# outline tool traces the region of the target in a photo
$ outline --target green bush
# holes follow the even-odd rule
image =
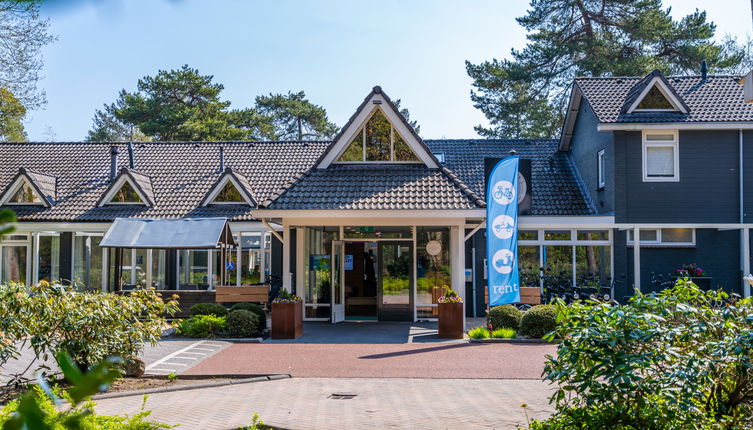
[[[219,304],[215,303],[199,303],[194,305],[190,307],[190,312],[192,316],[205,315],[213,315],[219,317],[225,317],[228,313],[227,309],[223,306]]]
[[[237,310],[246,310],[252,312],[258,316],[260,325],[262,328],[266,328],[266,313],[262,307],[256,304],[250,303],[237,303],[230,308],[230,312]]]
[[[557,301],[558,323],[548,340],[559,339],[556,356],[547,360],[544,372],[545,378],[558,386],[551,400],[556,406],[556,415],[531,427],[538,429],[570,428],[659,429],[749,429],[753,409],[753,298],[733,299],[722,291],[703,291],[687,280],[679,280],[675,287],[661,292],[644,295],[638,293],[623,306],[589,300],[568,305]]]
[[[247,310],[239,309],[230,312],[227,317],[227,325],[230,335],[241,337],[250,337],[258,334],[259,320],[259,316]]]
[[[495,329],[491,334],[491,338],[515,338],[517,334],[515,330],[514,329],[506,328]]]
[[[502,306],[495,306],[489,311],[488,320],[489,324],[492,326],[492,330],[500,328],[511,328],[516,330],[519,328],[523,312],[511,305],[504,305]]]
[[[468,331],[468,336],[472,339],[485,339],[490,337],[489,330],[485,327],[477,327]]]
[[[198,315],[188,319],[182,320],[177,327],[177,332],[182,335],[194,338],[200,338],[213,337],[220,332],[225,331],[227,327],[227,321],[225,316],[205,315]]]
[[[537,305],[524,312],[520,324],[520,333],[524,336],[531,338],[540,339],[555,329],[557,324],[557,308],[553,305]]]

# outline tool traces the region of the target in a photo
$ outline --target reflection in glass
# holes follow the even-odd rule
[[[609,285],[611,273],[610,254],[610,246],[576,246],[576,278],[579,285],[583,285],[596,286],[591,284],[597,284],[601,286]]]
[[[74,265],[73,278],[81,288],[88,290],[98,290],[102,288],[102,249],[99,245],[103,236],[78,235],[74,235]],[[130,250],[123,250],[124,254],[128,252],[128,263],[126,264],[124,259],[124,266],[128,266],[128,277],[124,279],[123,285],[131,284],[130,274],[131,266]]]
[[[2,264],[2,277],[1,281],[5,283],[12,282],[26,283],[27,279],[26,266],[27,250],[27,246],[2,246],[0,249],[1,252],[0,257]]]
[[[526,287],[539,287],[540,285],[539,281],[540,269],[539,246],[529,246],[519,245],[518,247],[519,277],[521,286]]]
[[[39,235],[38,268],[38,280],[44,280],[49,282],[59,280],[60,276],[59,272],[60,266],[60,240],[59,236],[47,236]]]
[[[409,245],[403,245],[393,244],[386,242],[380,242],[381,262],[381,278],[382,304],[387,305],[410,304],[410,294],[411,274],[410,267],[412,258]]]
[[[151,280],[152,286],[156,289],[166,289],[166,250],[162,249],[152,249],[151,274]]]
[[[450,231],[449,227],[417,227],[416,237],[417,243],[417,260],[416,265],[417,271],[416,302],[418,318],[438,318],[438,300],[444,293],[443,285],[451,285],[451,278],[450,257],[449,253]],[[440,245],[438,255],[430,255],[426,250],[426,244],[431,241],[436,241]],[[436,243],[432,251],[437,252]]]
[[[208,251],[204,250],[179,250],[179,288],[185,290],[192,290],[199,289],[206,290],[208,287],[208,270],[209,264]]]

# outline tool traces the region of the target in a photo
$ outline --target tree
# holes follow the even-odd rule
[[[410,111],[406,108],[401,108],[401,99],[396,99],[394,102],[395,107],[406,120],[415,131],[417,135],[420,131],[420,126],[416,120],[410,121]]]
[[[10,91],[5,88],[0,88],[0,141],[26,141],[26,135],[22,121],[26,113],[26,109],[23,105]]]
[[[127,123],[123,121],[117,116],[116,111],[124,107],[125,90],[121,90],[118,98],[115,103],[105,104],[102,110],[96,110],[93,119],[93,128],[88,133],[85,141],[96,142],[138,141],[147,141],[150,139],[142,133],[135,124]]]
[[[311,140],[332,138],[337,132],[339,127],[328,121],[326,111],[323,107],[313,104],[305,98],[305,93],[302,91],[294,93],[289,91],[286,95],[280,94],[271,94],[267,96],[256,96],[256,109],[258,113],[269,118],[274,128],[275,140]]]
[[[532,0],[527,15],[516,20],[528,31],[528,43],[522,51],[513,49],[509,60],[491,60],[476,65],[466,60],[466,69],[473,81],[472,102],[489,118],[492,128],[477,126],[476,131],[487,137],[554,137],[559,129],[572,79],[577,76],[642,76],[657,68],[667,74],[697,73],[703,60],[707,61],[710,70],[717,73],[735,70],[745,57],[744,50],[731,38],[719,43],[713,41],[716,29],[715,24],[707,21],[705,12],[697,11],[676,21],[670,16],[671,8],[663,9],[661,0]]]
[[[0,88],[5,88],[14,95],[26,109],[38,108],[45,103],[45,93],[37,90],[37,83],[40,78],[40,72],[43,64],[40,53],[42,47],[54,41],[55,37],[48,33],[49,25],[49,20],[40,18],[39,11],[41,0],[5,0],[0,3],[0,63]]]

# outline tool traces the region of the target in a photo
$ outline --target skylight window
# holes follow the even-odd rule
[[[118,191],[115,193],[109,203],[116,204],[143,204],[143,201],[136,190],[133,187],[129,181],[125,181]]]
[[[677,110],[660,88],[655,83],[635,109],[637,111],[675,111]]]
[[[358,130],[346,149],[337,161],[339,162],[419,162],[418,158],[403,138],[384,115],[380,109],[376,109],[370,118],[362,128]]]
[[[7,203],[10,204],[43,204],[42,200],[28,182],[22,182],[18,189],[14,192],[10,198]]]

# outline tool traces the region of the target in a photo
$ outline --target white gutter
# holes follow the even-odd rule
[[[719,122],[689,123],[676,122],[674,123],[599,123],[597,127],[597,131],[630,131],[653,130],[747,130],[753,130],[753,123],[749,122]]]
[[[265,218],[261,218],[260,220],[263,225],[281,242],[279,243],[284,243],[282,236],[271,226]]]

